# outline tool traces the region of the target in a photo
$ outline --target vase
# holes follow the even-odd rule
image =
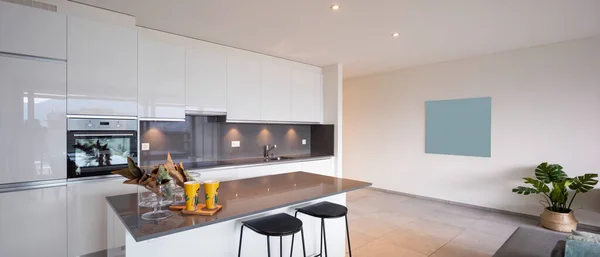
[[[153,220],[151,221],[162,220],[170,217],[174,214],[168,210],[162,210],[162,208],[171,205],[172,201],[172,193],[171,189],[170,184],[164,184],[162,185],[158,185],[159,190],[160,194],[156,194],[156,200],[153,204],[153,210],[145,213],[141,215],[141,218],[145,220]]]
[[[540,214],[541,220],[541,226],[548,229],[560,232],[571,232],[572,230],[576,230],[578,223],[572,211],[568,213],[564,213],[556,212],[549,210],[547,207],[541,215]]]

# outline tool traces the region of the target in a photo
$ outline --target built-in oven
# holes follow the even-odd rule
[[[113,171],[127,167],[127,157],[131,157],[137,164],[138,153],[137,144],[137,134],[138,124],[137,120],[131,119],[124,120],[114,119],[68,118],[67,145],[67,169],[68,178],[77,178],[95,176],[109,175]]]

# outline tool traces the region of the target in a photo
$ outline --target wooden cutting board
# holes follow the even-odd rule
[[[183,214],[194,215],[212,216],[222,209],[223,206],[219,205],[217,205],[215,209],[209,210],[211,209],[207,209],[205,204],[198,204],[197,207],[198,208],[194,211],[189,211],[185,209],[185,206],[181,206],[184,207],[180,209]],[[174,207],[176,206],[171,206]]]

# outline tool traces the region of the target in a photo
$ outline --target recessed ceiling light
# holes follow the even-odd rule
[[[336,4],[332,5],[329,7],[333,10],[337,10],[340,9],[340,6]]]
[[[399,35],[400,34],[396,32],[391,35],[394,37],[398,37]]]

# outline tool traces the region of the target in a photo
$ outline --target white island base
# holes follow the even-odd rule
[[[311,201],[292,206],[277,209],[261,213],[197,228],[139,242],[136,242],[129,232],[126,232],[126,257],[162,257],[185,256],[227,257],[238,256],[241,222],[262,216],[284,212],[293,215],[297,207],[303,206],[324,201],[345,205],[346,201],[346,193],[340,194]],[[325,224],[328,256],[335,257],[344,257],[346,252],[345,245],[346,231],[344,217],[335,219],[326,219]],[[298,218],[302,220],[303,224],[307,256],[314,256],[319,253],[320,237],[320,219],[299,213]],[[245,227],[243,235],[241,257],[259,257],[267,256],[267,237],[256,233]],[[280,256],[280,239],[276,237],[270,237],[271,256]],[[294,240],[293,256],[303,256],[300,233],[297,233]],[[291,236],[283,237],[283,256],[289,256],[290,250]]]

